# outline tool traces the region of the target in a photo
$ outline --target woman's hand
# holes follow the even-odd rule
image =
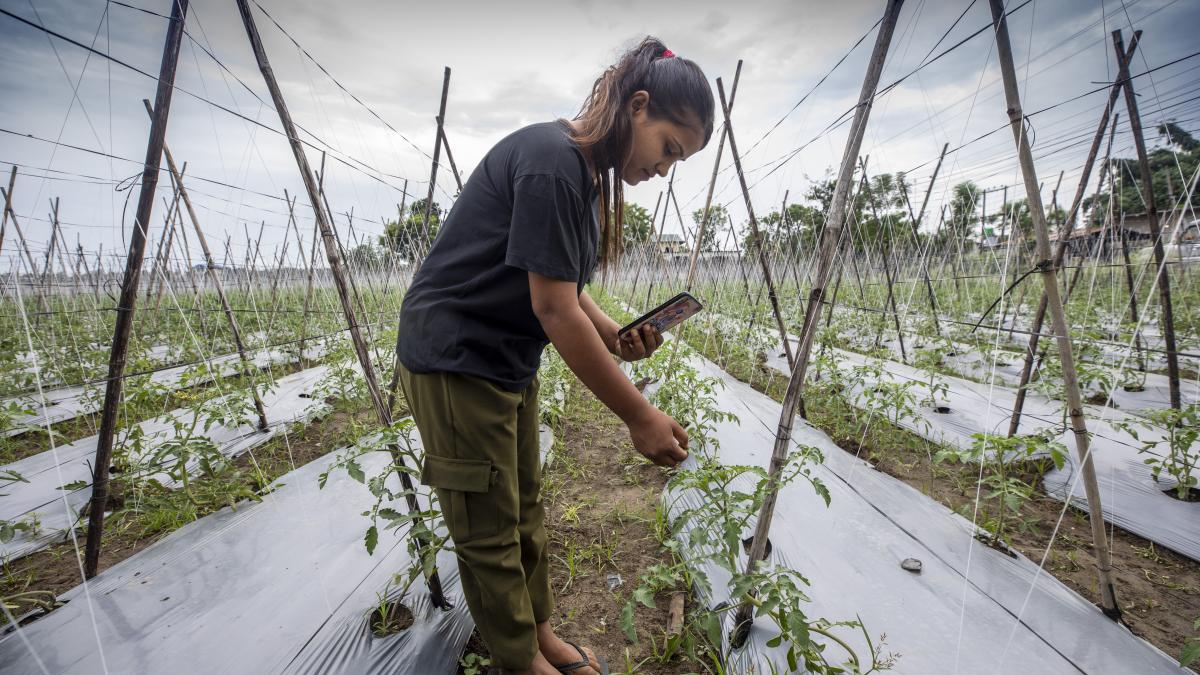
[[[616,348],[613,352],[627,363],[650,357],[663,343],[664,339],[659,330],[648,323],[643,325],[640,329],[631,331],[625,335],[615,340]]]
[[[644,413],[628,423],[631,439],[636,450],[659,466],[673,467],[687,458],[688,435],[681,425],[672,418],[653,406],[647,406]]]

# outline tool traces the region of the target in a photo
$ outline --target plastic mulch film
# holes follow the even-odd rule
[[[33,552],[63,538],[66,529],[90,500],[92,469],[97,437],[91,436],[66,445],[28,457],[0,468],[17,472],[28,482],[13,482],[0,497],[0,520],[15,522],[36,520],[39,528],[33,533],[21,532],[10,541],[0,544],[0,560],[10,561]],[[252,424],[233,427],[216,424],[202,434],[216,443],[225,456],[233,457],[268,441],[292,423],[315,415],[327,408],[324,403],[311,395],[313,388],[330,372],[327,366],[319,366],[277,379],[274,387],[261,396],[270,426],[267,432],[260,431]],[[192,410],[180,409],[161,417],[140,423],[146,452],[175,436],[174,419],[191,421]],[[80,482],[86,485],[75,489],[64,490],[60,487]],[[157,478],[167,486],[173,483],[161,473]],[[196,428],[204,429],[202,419]]]
[[[17,405],[33,412],[26,415],[17,415],[9,427],[0,431],[0,435],[13,436],[42,428],[47,424],[54,424],[99,411],[102,404],[102,382],[97,382],[92,387],[74,386],[47,390],[44,395],[44,407],[42,398],[34,393],[0,400],[0,406]],[[187,378],[186,386],[194,386],[213,381],[212,370],[226,377],[236,375],[243,371],[239,355],[234,353],[208,359],[201,364],[178,366],[157,371],[149,376],[149,381],[171,392],[184,386],[185,374],[198,368],[208,366],[200,375]],[[297,360],[295,354],[279,349],[257,350],[250,359],[253,367],[262,368],[293,363]],[[327,350],[322,344],[305,350],[310,359],[320,358]]]
[[[394,575],[409,569],[411,561],[403,534],[383,529],[373,556],[362,545],[367,521],[361,514],[374,504],[369,490],[342,471],[332,471],[324,488],[318,488],[318,476],[336,460],[333,452],[275,480],[276,489],[259,502],[219,511],[182,528],[130,558],[101,573],[84,588],[80,585],[62,597],[68,604],[0,639],[0,663],[5,673],[95,673],[104,668],[113,673],[375,673],[452,674],[474,625],[460,592],[455,554],[444,551],[438,558],[439,573],[452,609],[433,608],[425,584],[418,578],[402,600],[413,614],[413,624],[397,633],[377,638],[370,629],[370,614],[380,601],[401,599],[392,583]],[[386,452],[371,452],[358,460],[368,476],[392,461]],[[543,455],[553,442],[549,430],[542,428]]]
[[[885,652],[900,654],[894,670],[901,673],[988,672],[1067,673],[1182,673],[1174,660],[1107,618],[1098,609],[1022,556],[1011,557],[976,541],[972,524],[914,489],[843,452],[825,435],[797,419],[792,441],[820,449],[826,458],[816,472],[833,494],[829,508],[803,480],[780,491],[770,534],[770,562],[797,570],[811,581],[809,615],[836,621],[860,619],[873,639],[886,634]],[[717,408],[737,415],[740,421],[717,424],[716,434],[722,463],[767,466],[782,406],[729,376],[708,361],[697,358],[693,362],[704,376],[718,377],[726,385],[717,391]],[[745,646],[728,654],[728,671],[738,673],[787,671],[786,648],[766,646],[777,633],[769,619],[757,619]],[[707,569],[715,595],[701,600],[711,608],[727,601],[727,575],[718,566]],[[848,630],[840,634],[863,656],[869,653],[863,637]],[[696,494],[664,495],[673,514]],[[914,557],[923,563],[919,574],[902,569],[901,561]],[[826,649],[831,659],[844,658],[835,644]],[[726,640],[734,617],[727,613]]]
[[[1190,558],[1200,561],[1200,502],[1184,502],[1167,494],[1176,482],[1154,479],[1136,440],[1113,424],[1122,421],[1138,422],[1142,418],[1128,411],[1089,405],[1085,409],[1105,520]],[[928,404],[918,406],[919,416],[899,419],[898,424],[934,442],[966,448],[973,444],[972,434],[980,433],[1006,435],[1016,395],[1014,389],[942,375],[936,377],[949,388],[940,401],[948,409],[940,413]],[[1068,446],[1067,462],[1063,469],[1051,469],[1045,476],[1043,487],[1048,494],[1062,502],[1070,491],[1073,505],[1085,509],[1084,487],[1078,476],[1079,461],[1073,436],[1063,419],[1063,404],[1031,392],[1024,403],[1020,434],[1051,429],[1056,440]],[[891,382],[913,382],[913,393],[920,399],[928,397],[928,372],[893,361],[875,359],[852,352],[835,350],[841,369],[872,362],[882,365],[884,379]],[[848,391],[855,406],[872,411],[862,394],[874,383],[868,380]],[[773,354],[768,359],[768,365],[784,374],[788,373],[785,359]],[[1140,430],[1143,439],[1161,439],[1164,434],[1160,430]],[[884,411],[874,410],[877,424],[889,424]]]

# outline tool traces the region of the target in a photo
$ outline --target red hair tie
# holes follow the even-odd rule
[[[664,49],[664,52],[662,53],[661,58],[671,58],[675,56],[675,54],[669,49]]]

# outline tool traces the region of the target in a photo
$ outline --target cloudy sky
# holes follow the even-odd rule
[[[253,11],[292,114],[313,144],[328,151],[327,193],[345,237],[351,209],[357,236],[375,235],[395,212],[407,177],[409,201],[426,193],[443,68],[452,68],[446,128],[456,162],[465,177],[498,139],[526,124],[574,115],[594,78],[625,49],[649,33],[730,86],[738,58],[744,61],[732,122],[758,214],[777,208],[787,190],[795,201],[841,157],[847,125],[829,128],[855,103],[883,7],[882,0],[740,2],[592,0],[505,3],[259,0]],[[152,78],[0,14],[0,172],[19,166],[13,205],[33,250],[46,248],[50,199],[61,198],[59,216],[69,248],[120,250],[137,200],[137,188],[123,189],[140,170],[149,124],[141,99],[155,97]],[[1192,132],[1200,125],[1200,56],[1200,5],[1192,0],[1015,0],[1010,26],[1026,112],[1049,109],[1034,116],[1032,138],[1046,197],[1063,170],[1063,202],[1069,200],[1106,94],[1094,92],[1115,76],[1110,31],[1145,30],[1134,73],[1184,59],[1136,81],[1145,125],[1172,118]],[[222,250],[226,237],[238,257],[262,226],[264,251],[283,245],[287,219],[283,191],[304,195],[298,173],[248,44],[234,1],[194,0],[189,12],[166,139],[178,162],[188,162],[187,179],[204,229]],[[953,148],[933,189],[934,213],[952,185],[969,178],[988,188],[1019,184],[990,30],[968,38],[991,22],[984,0],[906,0],[884,70],[883,83],[892,83],[959,42],[952,52],[920,69],[877,101],[863,146],[871,173],[905,171],[923,192],[943,143]],[[158,72],[169,0],[0,0],[0,8],[151,74]],[[679,165],[676,188],[683,217],[701,207],[717,144]],[[716,195],[740,223],[746,217],[744,203],[726,151]],[[651,209],[666,180],[653,180],[628,191],[627,198]],[[1123,114],[1114,153],[1132,155],[1132,143]],[[11,228],[0,254],[0,271],[8,270],[16,254]],[[445,171],[437,182],[437,201],[448,204],[455,189]],[[303,197],[296,213],[306,240],[313,220]],[[151,224],[161,228],[165,181]],[[272,17],[307,52],[307,57],[272,21]],[[681,230],[673,212],[666,229]]]

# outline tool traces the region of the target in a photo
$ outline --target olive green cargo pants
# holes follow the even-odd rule
[[[467,603],[480,634],[489,647],[493,667],[516,670],[529,668],[538,652],[535,624],[549,620],[553,610],[543,506],[540,493],[542,473],[539,446],[538,383],[536,379],[520,393],[510,392],[484,379],[453,373],[414,374],[401,366],[400,382],[422,440],[425,453],[421,482],[434,488],[458,558],[461,583]]]

